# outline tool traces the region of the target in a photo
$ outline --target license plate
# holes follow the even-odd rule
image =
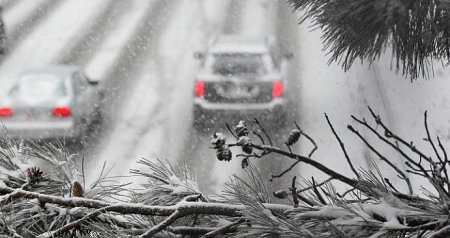
[[[240,99],[247,98],[252,98],[258,95],[260,91],[258,87],[254,86],[250,86],[230,85],[225,86],[227,87],[222,87],[217,90],[222,95],[227,98],[236,98]]]

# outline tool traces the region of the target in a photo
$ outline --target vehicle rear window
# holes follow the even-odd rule
[[[10,96],[18,98],[25,99],[29,98],[35,100],[42,100],[54,98],[58,98],[63,97],[67,95],[67,88],[65,87],[64,80],[58,77],[51,75],[27,75],[20,78],[18,82],[12,88],[9,93]]]
[[[265,74],[266,70],[261,54],[215,54],[212,65],[212,74],[224,75],[245,74]]]

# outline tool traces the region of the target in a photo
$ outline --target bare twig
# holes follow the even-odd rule
[[[314,153],[318,148],[317,144],[316,143],[313,138],[306,133],[301,129],[297,123],[298,122],[294,122],[295,125],[300,132],[300,134],[304,136],[310,141],[313,146],[312,150],[309,152],[308,157],[311,158]]]
[[[381,160],[387,164],[397,172],[401,177],[401,179],[405,180],[405,181],[407,185],[408,186],[409,194],[413,194],[413,191],[412,186],[410,180],[405,174],[405,173],[396,166],[378,151],[355,129],[350,125],[348,125],[348,129],[355,134],[365,143],[368,148],[378,156]]]
[[[433,140],[431,138],[428,126],[427,115],[427,111],[425,111],[424,114],[424,125],[427,136],[427,141],[429,142],[439,161],[443,162],[443,161],[440,155],[437,150],[436,146],[434,144]]]
[[[317,185],[314,179],[314,177],[312,177],[312,184],[313,190],[319,200],[323,205],[327,205],[327,204],[325,200],[320,193],[317,188]]]
[[[445,178],[446,178],[445,181],[447,185],[447,190],[450,191],[450,183],[447,169],[447,165],[449,161],[448,158],[446,151],[444,147],[441,142],[440,138],[438,136],[437,139],[439,147],[442,151],[444,155],[444,161],[441,165],[441,170],[438,172],[444,172]]]
[[[298,198],[298,194],[296,186],[295,187],[296,179],[298,177],[294,176],[292,180],[292,184],[290,190],[292,194],[293,199],[294,207],[298,207],[299,203]]]
[[[327,122],[331,129],[335,137],[338,141],[341,148],[345,156],[346,160],[354,174],[355,174],[357,178],[360,178],[360,176],[359,174],[354,167],[348,154],[345,148],[344,144],[340,138],[337,134],[332,124],[329,119],[328,115],[325,112],[325,117],[327,121]]]
[[[314,153],[318,148],[318,147],[314,140],[306,133],[300,128],[296,122],[295,123],[294,121],[295,125],[300,132],[300,134],[304,136],[312,143],[313,147],[309,153],[308,156],[308,158],[312,159],[311,158]],[[279,178],[283,176],[294,168],[300,161],[295,161],[297,162],[292,163],[288,168],[284,170],[280,173],[276,175],[271,174],[271,180],[274,178]],[[288,149],[291,154],[293,153],[290,147],[291,146],[287,146]]]
[[[260,123],[258,119],[256,118],[254,118],[254,122],[259,128],[263,133],[264,134],[268,141],[270,146],[273,146],[273,143],[270,136],[269,136],[267,132],[264,128]]]

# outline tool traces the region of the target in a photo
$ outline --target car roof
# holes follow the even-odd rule
[[[241,35],[221,35],[216,38],[211,47],[209,51],[214,54],[229,53],[252,53],[259,54],[268,52],[271,38],[268,36]]]
[[[20,76],[36,74],[48,74],[62,77],[66,77],[74,73],[75,72],[79,71],[79,68],[75,66],[59,65],[49,65],[51,66],[47,66],[32,68],[26,70],[21,73]]]

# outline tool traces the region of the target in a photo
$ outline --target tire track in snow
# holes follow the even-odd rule
[[[115,114],[122,105],[127,93],[133,88],[133,82],[129,81],[134,79],[135,74],[145,61],[149,51],[153,49],[158,35],[166,22],[163,20],[168,11],[169,6],[167,2],[163,0],[158,0],[139,25],[134,31],[126,47],[122,49],[117,62],[114,62],[110,69],[105,75],[106,80],[103,85],[107,93],[106,96],[106,100],[111,104],[105,109],[110,113]]]
[[[124,114],[119,112],[129,113],[127,110],[122,108],[127,101],[127,98],[135,87],[136,82],[129,80],[136,80],[137,72],[144,66],[144,62],[148,61],[158,42],[160,33],[165,27],[168,14],[171,7],[165,0],[158,0],[149,6],[146,14],[134,30],[125,48],[122,48],[117,59],[106,73],[104,81],[102,85],[106,92],[105,99],[106,104],[104,110],[111,118],[108,124],[102,126],[104,131],[107,128],[109,132],[102,138],[98,138],[100,146],[96,148],[90,148],[92,152],[90,157],[97,158],[91,163],[101,163],[107,159],[109,163],[118,164],[114,172],[120,174],[128,173],[127,169],[129,162],[125,154],[133,149],[126,145],[130,144],[128,131],[122,131],[117,135],[116,125]],[[139,106],[144,102],[133,102]],[[123,136],[127,137],[123,142]],[[131,146],[136,143],[132,141]],[[128,135],[123,135],[122,132]],[[125,165],[121,163],[128,163]]]
[[[243,6],[245,3],[245,1],[235,0],[231,0],[228,8],[227,11],[226,19],[221,32],[223,34],[232,34],[238,32],[241,24],[242,12]]]
[[[50,14],[64,1],[60,0],[46,0],[29,13],[26,18],[19,22],[14,25],[12,29],[10,29],[8,23],[7,19],[5,19],[6,28],[7,32],[7,52],[5,53],[5,57],[14,52],[14,50],[25,38],[31,32],[39,26],[39,24],[43,22],[49,14]],[[18,2],[11,7],[18,5]]]
[[[98,18],[93,20],[85,31],[81,34],[59,55],[57,59],[53,60],[56,64],[68,64],[77,65],[83,68],[89,62],[89,58],[94,54],[97,47],[100,44],[108,37],[115,37],[113,36],[108,36],[109,31],[113,28],[117,21],[121,19],[119,16],[128,9],[130,3],[127,1],[117,1],[113,0],[108,3],[108,5],[101,9],[101,14]]]
[[[184,123],[187,128],[185,133],[178,133],[182,130],[174,130],[171,134],[173,135],[168,145],[170,145],[176,140],[181,140],[182,145],[179,146],[176,156],[178,162],[188,164],[197,178],[199,185],[203,192],[210,193],[219,192],[223,187],[223,185],[228,179],[231,174],[240,172],[240,161],[235,159],[227,163],[216,159],[215,151],[210,148],[210,137],[213,131],[226,131],[223,123],[219,123],[214,128],[210,128],[206,132],[199,131],[192,127],[192,91],[194,78],[196,70],[191,72],[190,76],[192,79],[188,93],[190,96],[185,98],[189,102],[188,111],[189,121],[172,120],[172,126],[177,124]],[[244,6],[247,4],[243,1],[231,0],[226,13],[223,17],[221,30],[218,34],[237,34],[243,31],[242,24],[245,12]],[[209,32],[206,38],[211,38],[215,32]],[[196,60],[191,57],[191,61]]]

